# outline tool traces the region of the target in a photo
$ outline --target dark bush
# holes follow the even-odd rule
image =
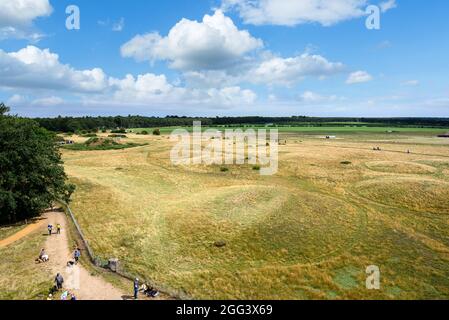
[[[161,133],[160,129],[154,129],[153,131],[153,135],[160,136],[161,134]]]
[[[122,128],[121,129],[111,130],[111,133],[116,134],[124,134],[126,133],[126,129]]]
[[[112,134],[107,137],[114,138],[127,138],[127,136],[122,134]]]

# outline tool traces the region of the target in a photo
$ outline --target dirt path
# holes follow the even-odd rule
[[[45,220],[41,220],[29,225],[23,229],[7,238],[0,241],[0,248],[2,248],[7,246],[25,237],[43,226],[45,222]]]
[[[44,214],[48,222],[54,226],[59,223],[62,227],[62,231],[60,235],[53,234],[47,238],[45,248],[51,259],[46,266],[51,270],[54,275],[61,273],[65,281],[64,286],[75,294],[78,300],[121,300],[125,294],[99,276],[94,276],[80,264],[75,267],[67,268],[67,262],[73,259],[72,248],[69,248],[67,232],[67,220],[65,214],[61,212],[51,212]],[[57,299],[60,297],[54,297]]]

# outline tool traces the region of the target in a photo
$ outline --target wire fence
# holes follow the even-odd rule
[[[182,290],[177,290],[155,282],[146,278],[145,276],[141,275],[132,274],[126,271],[123,264],[119,261],[120,264],[118,269],[113,272],[117,274],[122,277],[131,281],[137,278],[141,279],[141,281],[157,289],[161,292],[175,299],[186,300],[191,300],[192,298]],[[76,231],[84,246],[88,254],[91,263],[98,267],[109,269],[109,260],[96,255],[91,247],[74,215],[69,205],[63,201],[59,201],[64,208],[66,213],[75,227]]]

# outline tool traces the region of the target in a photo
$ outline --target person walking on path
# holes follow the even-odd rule
[[[53,227],[50,223],[47,228],[48,229],[48,233],[51,237],[52,233]]]
[[[75,263],[78,263],[79,261],[80,255],[81,257],[81,252],[79,248],[76,248],[74,252],[74,255]]]
[[[56,229],[57,229],[57,233],[58,235],[61,234],[61,226],[58,222]]]
[[[61,274],[59,273],[58,273],[55,278],[55,281],[57,290],[61,290],[64,282],[64,280]]]
[[[139,284],[139,280],[137,277],[134,281],[134,288],[133,286],[134,292],[134,299],[137,300],[138,298]]]

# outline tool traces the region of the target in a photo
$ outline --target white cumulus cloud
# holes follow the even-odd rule
[[[369,82],[369,81],[373,80],[373,78],[370,74],[365,71],[357,71],[350,74],[346,82],[348,84],[353,84]]]
[[[212,15],[205,15],[201,22],[183,19],[175,25],[165,37],[156,32],[136,36],[121,47],[121,56],[134,58],[139,61],[149,61],[164,60],[169,62],[172,68],[184,70],[200,70],[228,68],[244,59],[245,55],[256,49],[263,47],[263,42],[251,36],[247,30],[239,30],[230,18],[225,16],[222,11],[218,10]]]
[[[42,36],[37,33],[31,31],[33,22],[36,18],[50,16],[53,10],[48,0],[0,0],[0,39],[3,38],[17,37],[22,38],[31,38],[31,40],[37,40]]]
[[[289,58],[275,57],[270,58],[264,61],[249,73],[249,80],[258,83],[289,85],[301,80],[308,76],[315,76],[319,77],[331,75],[340,72],[344,69],[344,65],[339,62],[331,62],[322,56],[305,53],[301,55]]]
[[[48,97],[36,99],[32,102],[33,105],[44,106],[55,106],[60,105],[64,103],[64,101],[62,98],[55,96],[52,96]]]
[[[387,1],[380,3],[380,7],[382,12],[386,12],[397,7],[396,0],[387,0]]]
[[[28,46],[18,51],[7,53],[0,49],[0,86],[13,88],[44,89],[63,89],[75,92],[94,92],[103,90],[107,84],[107,79],[105,74],[102,69],[96,68],[89,70],[77,70],[68,65],[60,63],[58,54],[53,53],[48,49],[43,49],[33,46]]]
[[[343,99],[336,96],[337,95],[326,96],[310,91],[305,91],[304,93],[299,96],[299,100],[302,102],[310,104],[320,103],[329,102],[340,100],[342,100]]]
[[[31,101],[30,105],[45,106],[55,106],[64,104],[65,100],[53,94],[63,92],[76,96],[84,101],[98,104],[111,103],[115,105],[127,105],[131,104],[148,105],[156,104],[161,105],[184,105],[188,104],[215,107],[241,106],[252,104],[258,96],[251,90],[242,88],[236,85],[216,88],[190,88],[182,86],[178,83],[170,83],[165,75],[158,75],[150,73],[134,76],[129,74],[122,78],[110,77],[99,68],[84,70],[78,70],[60,62],[59,56],[48,49],[41,49],[34,46],[28,46],[18,51],[7,53],[0,49],[0,88],[14,89],[18,91],[22,90],[38,97]],[[25,103],[29,100],[19,94],[12,96],[8,101],[14,104]]]
[[[263,25],[267,24],[276,25],[293,26],[308,23],[318,23],[324,26],[329,26],[350,19],[363,16],[368,0],[334,0],[330,1],[322,0],[223,0],[222,4],[223,10],[236,9],[245,23],[257,25]]]

